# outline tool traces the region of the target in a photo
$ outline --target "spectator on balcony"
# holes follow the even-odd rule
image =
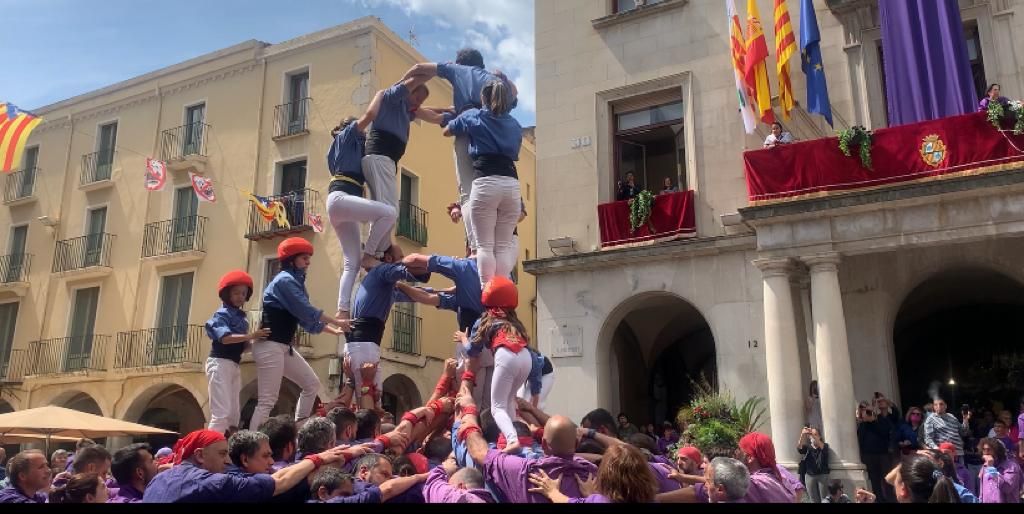
[[[302,388],[296,407],[295,419],[303,419],[311,414],[315,398],[321,386],[319,378],[300,353],[294,351],[292,345],[299,325],[311,334],[326,332],[335,335],[340,335],[349,328],[349,322],[329,315],[311,305],[305,285],[306,275],[314,250],[312,244],[298,236],[284,240],[278,247],[277,253],[282,269],[267,286],[264,290],[261,328],[270,328],[270,336],[254,343],[252,350],[257,372],[258,401],[250,423],[250,429],[255,430],[268,418],[278,399],[282,378],[287,377]]]
[[[236,426],[240,423],[241,355],[252,342],[269,337],[270,328],[262,328],[249,334],[249,322],[242,306],[251,299],[253,291],[253,278],[242,270],[233,270],[224,275],[219,281],[218,294],[223,304],[205,324],[206,333],[213,343],[205,367],[208,383],[211,415],[208,428],[222,433],[232,426]]]
[[[771,133],[766,138],[763,144],[763,148],[774,148],[779,145],[794,143],[793,136],[788,131],[784,131],[780,122],[773,122],[771,128]]]
[[[663,188],[660,194],[665,194],[677,192],[680,190],[674,185],[671,177],[665,177],[663,183]]]
[[[627,172],[624,181],[620,180],[617,185],[616,201],[626,201],[636,196],[641,191],[635,180],[635,176],[633,172]]]
[[[978,107],[978,112],[987,112],[989,106],[991,102],[999,102],[1005,106],[1009,101],[1007,98],[1000,95],[1001,88],[999,84],[993,83],[987,89],[984,97],[980,101]]]

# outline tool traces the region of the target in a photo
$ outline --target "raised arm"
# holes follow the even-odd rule
[[[369,105],[366,111],[357,121],[357,126],[360,131],[365,131],[369,124],[373,122],[379,112],[383,97],[383,91],[378,91],[374,96]]]
[[[437,76],[438,70],[437,63],[418,63],[408,70],[401,80],[403,81],[418,76],[425,76],[429,79]]]
[[[403,282],[396,283],[396,288],[412,300],[417,303],[434,306],[436,307],[440,305],[440,296],[436,293],[430,293],[418,287],[412,286]]]
[[[416,117],[419,119],[431,124],[439,125],[443,125],[444,121],[444,113],[430,108],[424,108],[422,107],[416,111]]]

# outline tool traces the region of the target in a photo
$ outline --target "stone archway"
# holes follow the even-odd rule
[[[400,373],[389,375],[383,382],[383,396],[382,401],[384,409],[399,418],[404,412],[423,405],[420,393],[412,379]]]
[[[913,288],[901,303],[893,324],[894,361],[903,407],[920,406],[938,394],[945,399],[951,412],[960,413],[962,404],[969,404],[975,409],[983,408],[1015,410],[1024,390],[1024,351],[1020,350],[1018,340],[1024,326],[1024,285],[1000,272],[981,267],[961,267],[945,270],[930,276]]]
[[[270,414],[271,417],[283,414],[294,415],[296,406],[301,389],[298,385],[286,378],[282,378],[281,388],[279,394],[277,402]],[[257,394],[257,380],[254,380],[242,388],[240,395],[241,406],[240,424],[240,428],[249,428],[249,423],[251,419],[258,401]]]
[[[199,402],[191,392],[182,386],[174,383],[163,383],[150,386],[135,398],[125,413],[125,420],[176,432],[178,434],[157,435],[139,439],[158,449],[165,446],[172,446],[179,437],[205,426],[205,416]]]
[[[49,404],[100,416],[105,416],[98,402],[90,394],[77,390],[69,390],[62,392],[49,401]]]
[[[665,420],[673,420],[678,409],[688,403],[692,395],[691,382],[705,378],[717,388],[717,366],[714,339],[711,328],[704,315],[691,303],[673,294],[659,292],[638,295],[620,304],[607,318],[599,340],[598,353],[608,356],[603,364],[599,362],[597,383],[603,406],[608,406],[613,413],[625,412],[635,424],[659,423]]]

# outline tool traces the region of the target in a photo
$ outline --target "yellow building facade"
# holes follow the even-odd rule
[[[307,284],[313,305],[334,313],[343,253],[324,212],[329,176],[325,156],[331,142],[330,131],[342,118],[363,112],[375,92],[396,82],[412,64],[427,60],[375,18],[365,18],[277,44],[249,41],[36,110],[45,122],[31,135],[22,170],[5,178],[0,237],[7,255],[0,261],[0,372],[4,390],[0,412],[53,404],[184,432],[200,427],[210,412],[204,365],[211,344],[201,327],[219,305],[217,279],[230,269],[245,268],[257,284],[246,310],[258,321],[262,290],[273,276],[277,244],[287,236],[307,237],[316,249]],[[451,143],[436,126],[414,122],[407,153],[399,164],[401,208],[396,238],[406,252],[464,255],[464,227],[449,220],[444,209],[457,195]],[[454,314],[429,307],[400,305],[393,311],[382,346],[386,407],[401,411],[429,396],[445,358],[453,355]],[[321,398],[333,398],[339,383],[336,336],[299,334],[297,345],[322,380]],[[529,217],[519,226],[521,262],[535,257],[534,152],[532,138],[525,138],[519,168]],[[280,199],[292,227],[262,220],[247,198],[248,192]],[[242,364],[243,425],[255,405],[255,369],[248,354]],[[521,297],[520,316],[532,328],[535,284],[519,266],[517,270]],[[144,186],[147,156],[169,163],[163,191],[148,191]],[[451,106],[450,84],[433,79],[426,105]],[[213,182],[216,202],[200,202],[192,190],[190,173]],[[292,410],[299,388],[285,380],[276,413]],[[325,231],[316,233],[309,214],[321,215]],[[436,274],[428,285],[447,288],[451,283]]]

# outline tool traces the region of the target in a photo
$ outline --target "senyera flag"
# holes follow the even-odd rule
[[[20,110],[11,103],[0,103],[0,171],[7,173],[14,171],[15,167],[20,164],[26,143],[32,131],[42,122],[42,118]]]

